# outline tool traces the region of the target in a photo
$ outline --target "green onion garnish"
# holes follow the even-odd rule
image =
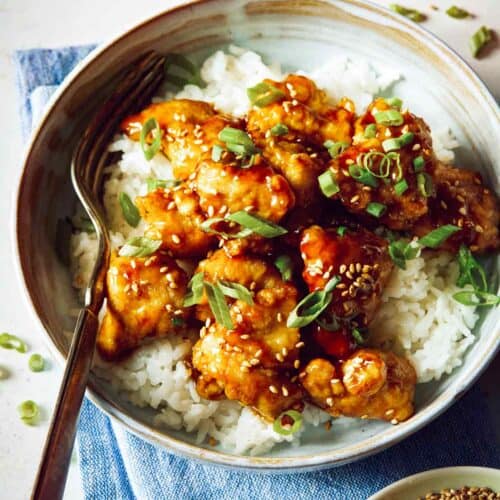
[[[16,336],[12,335],[8,333],[0,333],[0,347],[7,349],[12,349],[18,352],[23,353],[27,352],[27,344]]]
[[[288,231],[284,228],[272,222],[243,210],[227,215],[226,219],[239,224],[244,228],[249,230],[258,235],[268,238],[274,238],[286,234]]]
[[[119,253],[120,256],[137,257],[143,257],[148,256],[152,254],[161,247],[162,241],[160,240],[153,240],[146,237],[134,237],[130,239],[120,248]]]
[[[238,300],[240,300],[252,306],[254,302],[253,300],[252,293],[243,285],[239,283],[220,280],[218,283],[220,289],[224,295],[232,298]]]
[[[378,218],[382,216],[386,210],[387,207],[383,204],[376,202],[371,202],[367,205],[366,210],[366,212],[373,216]]]
[[[200,272],[193,275],[188,285],[188,291],[184,298],[183,305],[185,307],[190,307],[196,304],[199,304],[203,296],[204,276],[203,272]]]
[[[390,98],[386,98],[385,100],[388,105],[396,108],[399,109],[401,108],[403,102],[400,98],[396,97],[392,97]]]
[[[261,82],[253,87],[247,89],[247,95],[252,105],[259,107],[263,107],[275,102],[279,101],[285,97],[285,93],[279,89],[265,82]]]
[[[204,83],[201,78],[199,70],[191,61],[181,54],[168,54],[165,59],[164,69],[166,76],[166,81],[178,87],[183,88],[185,85],[190,84],[200,86]],[[180,71],[181,75],[178,74]]]
[[[119,201],[123,215],[128,224],[132,227],[137,227],[141,219],[140,213],[136,206],[128,195],[122,191],[119,196]]]
[[[459,275],[457,279],[457,286],[464,287],[469,284],[472,285],[475,290],[484,291],[488,290],[487,282],[484,268],[481,265],[473,256],[469,248],[462,244],[458,252],[457,258],[459,266]]]
[[[153,116],[144,123],[141,129],[140,138],[140,142],[141,148],[145,157],[147,161],[150,161],[158,152],[160,150],[162,133],[160,126],[157,120]],[[147,138],[150,132],[152,136],[152,143],[148,145]]]
[[[225,143],[228,150],[236,154],[244,157],[253,155],[261,152],[261,150],[255,146],[252,140],[248,134],[242,130],[230,127],[225,127],[218,135],[219,140]]]
[[[227,222],[229,219],[221,217],[217,217],[215,218],[210,218],[206,220],[200,224],[200,229],[205,232],[214,234],[219,236],[224,239],[238,239],[248,237],[254,232],[248,229],[243,229],[237,232],[233,233],[229,233],[212,228],[213,225],[222,222]]]
[[[437,248],[446,240],[452,235],[456,232],[461,230],[461,228],[455,225],[447,224],[440,227],[430,232],[423,237],[418,240],[419,244],[425,247],[432,248]]]
[[[301,428],[302,424],[302,415],[295,410],[288,410],[280,415],[273,423],[273,430],[277,433],[283,435],[290,435],[295,433]],[[291,424],[286,421],[291,420],[292,422]],[[285,423],[282,422],[285,420]]]
[[[454,294],[453,297],[456,301],[464,305],[471,306],[479,306],[486,307],[500,304],[500,296],[487,292],[476,290],[464,290]]]
[[[221,159],[223,151],[224,153],[224,149],[222,146],[215,144],[212,149],[211,157],[214,162],[219,162]]]
[[[424,156],[419,156],[415,158],[414,158],[412,163],[413,163],[414,172],[416,172],[416,173],[421,171],[424,170],[425,165],[425,161],[423,157]]]
[[[40,372],[44,370],[45,364],[44,358],[39,354],[32,354],[30,357],[28,362],[30,370],[34,372]]]
[[[350,175],[354,179],[358,182],[375,188],[379,185],[376,177],[368,170],[363,168],[356,164],[352,164],[354,165],[350,165],[348,170]]]
[[[345,151],[345,149],[349,147],[350,145],[349,143],[342,141],[335,142],[331,140],[327,140],[323,144],[325,148],[327,148],[331,158],[334,159],[340,154]]]
[[[149,178],[146,180],[148,192],[154,191],[160,188],[165,189],[169,189],[177,186],[181,184],[181,181],[173,179],[171,180],[165,180],[153,178]]]
[[[466,18],[470,16],[469,12],[459,7],[455,6],[451,6],[445,11],[448,16],[458,19],[462,19]]]
[[[39,407],[33,400],[28,400],[21,403],[18,407],[18,412],[22,421],[28,425],[33,425],[37,422],[39,415]]]
[[[491,31],[486,26],[482,26],[469,40],[469,47],[474,58],[476,58],[485,45],[487,45],[492,39]]]
[[[400,180],[402,175],[402,169],[400,161],[400,154],[395,152],[384,153],[377,151],[369,151],[371,152],[363,153],[357,157],[357,165],[369,171],[375,177],[384,179],[388,178],[393,167],[395,168],[393,175],[396,181]],[[374,167],[374,161],[378,158],[380,159],[377,171]]]
[[[398,267],[402,269],[406,269],[406,261],[414,259],[418,254],[420,250],[420,246],[412,242],[408,242],[404,240],[395,240],[390,243],[388,250],[388,252],[392,260]]]
[[[293,266],[292,259],[287,255],[280,255],[275,259],[274,264],[279,271],[283,280],[286,281],[291,281],[293,274]]]
[[[382,142],[382,149],[386,152],[397,150],[412,143],[414,138],[414,133],[408,132],[404,134],[397,138],[393,138],[387,139]]]
[[[414,9],[407,8],[398,4],[390,4],[389,6],[391,10],[395,11],[397,13],[406,17],[415,22],[419,23],[425,21],[426,17],[424,14]]]
[[[339,192],[340,190],[333,173],[330,169],[321,174],[318,178],[319,185],[322,192],[326,197],[330,197]]]
[[[433,183],[432,179],[429,174],[420,171],[417,175],[417,185],[418,189],[422,195],[426,197],[430,197],[433,192]]]
[[[233,329],[233,325],[227,303],[225,301],[223,292],[217,283],[213,284],[208,282],[204,282],[204,287],[210,308],[217,322],[221,324],[228,329]]]
[[[400,196],[406,192],[409,186],[408,185],[407,181],[404,179],[400,180],[402,181],[397,182],[394,186],[395,193],[399,196]]]
[[[287,320],[287,327],[292,328],[301,328],[309,324],[313,321],[327,308],[333,298],[332,291],[340,281],[339,276],[335,276],[327,282],[323,290],[315,291],[307,295],[301,300],[290,314]]]
[[[404,119],[401,113],[396,110],[393,109],[389,110],[383,111],[375,113],[374,117],[376,122],[383,125],[388,126],[399,126],[404,123]]]
[[[359,329],[355,328],[352,329],[351,334],[357,345],[363,345],[365,341],[365,340],[362,334]]]
[[[372,123],[367,126],[364,131],[364,137],[368,139],[371,138],[375,138],[376,136],[377,130],[376,125]]]
[[[181,327],[185,325],[185,320],[181,317],[177,316],[173,316],[171,321],[173,327]]]
[[[345,226],[338,226],[337,230],[337,234],[341,237],[343,237],[345,234],[347,230],[347,227]]]
[[[289,131],[288,127],[284,124],[282,123],[278,123],[278,124],[274,126],[270,129],[271,135],[275,136],[279,136],[287,134]]]

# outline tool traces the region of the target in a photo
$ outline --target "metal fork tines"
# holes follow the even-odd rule
[[[153,52],[149,52],[136,61],[122,79],[111,96],[102,106],[94,116],[85,131],[74,153],[71,168],[71,176],[74,189],[95,228],[98,242],[98,254],[86,292],[84,308],[80,312],[74,333],[61,386],[31,498],[38,500],[56,500],[62,498],[75,435],[76,425],[87,382],[95,347],[98,325],[97,315],[103,303],[105,294],[105,275],[109,264],[110,252],[109,234],[105,224],[104,210],[99,198],[104,169],[108,157],[107,146],[122,120],[148,102],[163,78],[164,57]]]

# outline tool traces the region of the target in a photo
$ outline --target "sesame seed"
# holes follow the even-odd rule
[[[359,263],[356,263],[355,268],[356,266],[356,272],[360,273],[362,271],[362,267],[361,263],[357,262]]]
[[[184,312],[180,309],[178,309],[174,311],[174,315],[182,315],[183,313]]]
[[[482,226],[478,225],[476,225],[475,228],[476,232],[481,233],[483,233],[484,230],[483,230]]]
[[[286,357],[288,355],[288,351],[286,347],[283,347],[281,353],[282,351],[283,356]]]
[[[395,419],[393,419],[389,422],[394,425],[396,425],[400,422],[398,420],[394,418]]]
[[[345,274],[347,278],[352,280],[353,278],[353,276],[351,272],[350,271],[346,271]]]
[[[243,315],[241,314],[237,314],[236,319],[236,320],[238,323],[242,323],[243,321]]]
[[[465,206],[461,206],[463,207],[460,207],[458,211],[459,211],[459,213],[465,216],[466,214],[467,216],[467,210]]]
[[[277,388],[273,385],[271,385],[268,387],[270,392],[274,394],[277,394],[278,392]]]
[[[350,203],[354,203],[358,201],[360,197],[359,195],[357,195],[353,196],[350,200]]]
[[[282,389],[282,393],[284,397],[288,397],[289,393],[288,389],[283,385],[281,389]]]
[[[131,286],[129,283],[125,285],[124,289],[125,293],[128,293],[131,287]]]
[[[275,357],[279,362],[283,362],[284,360],[283,355],[281,353],[277,353],[275,356]]]
[[[245,372],[249,372],[249,368],[247,366],[241,365],[240,367],[240,371]]]
[[[355,271],[355,266],[352,262],[349,266],[349,269],[350,273],[354,273]]]
[[[246,340],[250,338],[251,337],[247,334],[242,334],[244,335],[240,335],[240,337],[242,340]]]
[[[446,210],[448,208],[446,202],[443,200],[441,200],[440,203],[441,207]]]
[[[417,143],[416,145],[415,143],[412,147],[412,151],[417,151],[421,149],[421,145]]]
[[[209,217],[213,217],[215,210],[213,206],[211,205],[210,205],[207,210],[207,214]]]
[[[167,304],[166,303],[165,308],[168,312],[172,312],[173,310],[173,306],[171,304]]]
[[[296,359],[298,360],[295,360],[293,365],[295,369],[298,369],[300,365],[300,360]]]
[[[355,163],[353,159],[348,158],[348,159],[345,160],[345,164],[348,165],[353,165]]]
[[[176,234],[172,234],[171,238],[174,244],[180,244],[181,241],[180,237]]]
[[[167,206],[167,210],[173,210],[176,206],[175,202],[174,201],[170,201],[172,202],[169,202]]]
[[[131,265],[132,269],[136,269],[137,265],[135,259],[132,259],[130,262],[130,267]]]
[[[260,360],[256,358],[252,358],[250,361],[250,365],[255,366],[259,364],[260,362]]]
[[[333,398],[329,397],[327,398],[326,399],[326,404],[330,407],[334,406],[333,405]]]
[[[280,312],[278,312],[276,318],[278,322],[282,322],[283,316],[282,318],[282,313]]]
[[[394,413],[394,409],[388,409],[385,413],[386,416],[389,416],[393,414]]]
[[[136,282],[132,283],[131,287],[134,292],[137,293],[138,291],[138,286]]]
[[[369,415],[365,414],[361,416],[361,419],[366,419],[369,417],[367,416]]]
[[[392,133],[390,129],[388,127],[385,131],[385,137],[391,137],[392,135]]]
[[[211,318],[207,318],[205,322],[205,325],[207,328],[210,327],[212,321]]]
[[[345,264],[341,264],[343,265],[340,265],[339,270],[340,274],[342,274],[347,270],[347,266]]]
[[[304,346],[305,344],[305,343],[301,341],[299,342],[294,346],[298,349]]]
[[[255,356],[257,358],[261,356],[263,351],[261,350],[263,349],[260,349],[256,351]]]

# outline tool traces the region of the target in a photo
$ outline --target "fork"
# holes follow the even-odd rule
[[[105,297],[105,279],[110,257],[110,239],[105,223],[104,209],[101,200],[101,183],[108,156],[107,145],[124,117],[147,103],[163,78],[165,57],[149,51],[139,58],[124,75],[111,96],[95,114],[85,131],[73,155],[71,166],[71,177],[73,186],[79,199],[91,220],[96,232],[98,244],[98,253],[89,284],[85,290],[84,305],[78,316],[61,385],[31,497],[37,500],[55,500],[62,499],[75,436],[76,426],[92,363],[98,328],[98,315]]]

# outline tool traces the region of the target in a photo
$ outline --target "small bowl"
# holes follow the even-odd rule
[[[392,484],[383,489],[372,496],[367,500],[415,500],[421,497],[424,498],[427,493],[434,492],[439,492],[444,489],[459,489],[464,486],[475,487],[488,487],[496,492],[500,492],[500,470],[496,469],[480,467],[466,467],[453,467],[430,470],[407,477]]]
[[[407,102],[415,113],[425,117],[433,125],[449,121],[462,146],[458,159],[464,164],[480,168],[489,185],[499,193],[500,166],[498,152],[500,113],[495,101],[471,69],[443,43],[411,21],[364,1],[199,0],[185,2],[133,28],[93,53],[71,73],[55,94],[45,115],[32,136],[26,155],[18,192],[16,230],[19,264],[29,301],[58,359],[63,362],[67,354],[75,317],[70,312],[79,307],[76,291],[72,288],[69,268],[58,255],[57,248],[62,236],[57,231],[58,221],[72,215],[77,202],[69,177],[70,156],[89,117],[109,93],[127,66],[145,50],[188,53],[199,60],[231,42],[258,51],[266,59],[280,61],[286,69],[310,69],[335,51],[397,67],[407,78],[395,87],[395,92]],[[499,308],[486,311],[475,331],[477,340],[465,356],[463,365],[442,380],[417,387],[416,414],[407,422],[394,426],[382,422],[344,419],[338,422],[338,432],[326,434],[321,428],[306,431],[299,447],[279,446],[264,457],[236,456],[224,451],[195,444],[193,436],[186,433],[154,428],[151,424],[151,414],[122,401],[110,387],[94,376],[90,379],[88,395],[96,405],[132,432],[177,454],[231,467],[259,470],[316,470],[360,459],[395,444],[430,422],[463,394],[492,359],[499,345],[500,312]],[[490,264],[490,273],[498,274],[498,259]]]

